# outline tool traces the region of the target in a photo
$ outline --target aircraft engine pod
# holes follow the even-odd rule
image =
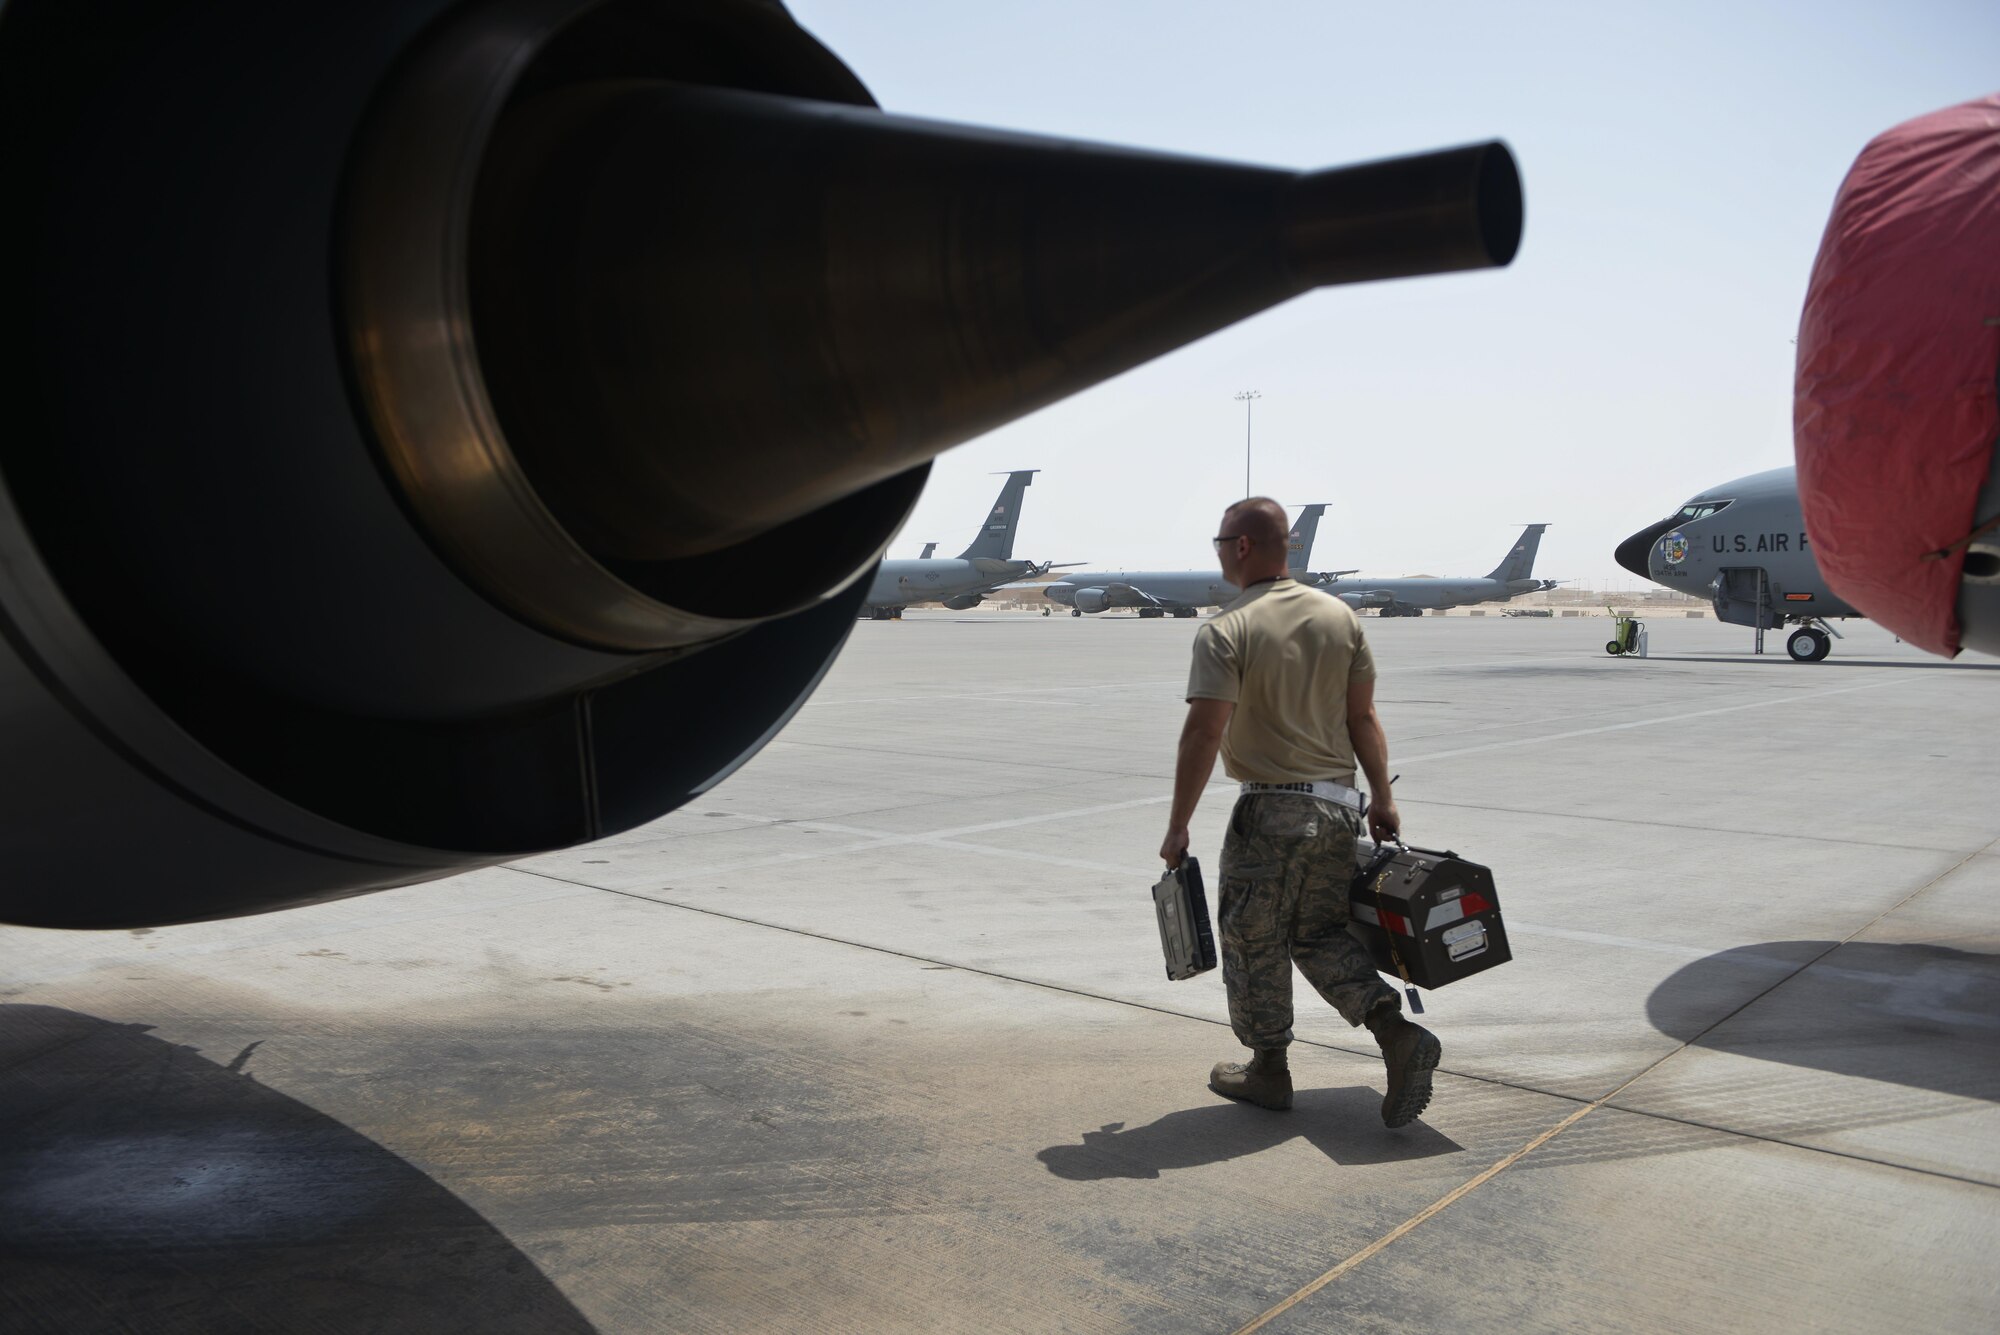
[[[1074,589],[1071,600],[1073,606],[1077,611],[1088,614],[1102,613],[1112,605],[1108,592],[1100,587]]]
[[[2000,94],[1917,118],[1875,137],[1858,157],[1839,190],[1810,279],[1797,342],[1794,437],[1799,489],[1813,549],[1832,589],[1861,612],[1930,652],[1953,657],[1963,646],[2000,654],[2000,342]]]
[[[1316,286],[1508,264],[1518,246],[1522,199],[1511,155],[1496,143],[1305,175],[913,120],[879,112],[856,77],[769,0],[9,0],[0,10],[0,153],[9,185],[0,476],[0,733],[11,779],[0,821],[0,921],[55,926],[132,926],[231,916],[408,884],[620,831],[674,809],[753,755],[805,700],[849,632],[872,568],[941,450]]]

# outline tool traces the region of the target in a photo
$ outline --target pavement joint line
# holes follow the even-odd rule
[[[1398,734],[1400,740],[1409,743],[1427,741],[1439,737],[1452,737],[1481,732],[1487,732],[1536,726],[1552,723],[1571,722],[1579,719],[1623,714],[1630,711],[1624,707],[1613,708],[1524,719],[1511,719],[1500,722],[1461,727],[1447,727],[1431,732]]]
[[[1699,832],[1705,834],[1733,834],[1759,840],[1791,840],[1821,844],[1830,843],[1861,847],[1915,851],[1926,848],[1919,844],[1791,833],[1783,831],[1749,830],[1715,825],[1707,822],[1674,822],[1566,811],[1551,811],[1503,806],[1485,803],[1464,803],[1432,798],[1411,798],[1400,804],[1410,806],[1424,805],[1501,814],[1528,816],[1551,820],[1574,820]]]
[[[925,694],[910,693],[902,696],[815,700],[810,702],[810,707],[841,707],[857,705],[890,705],[905,706],[915,703],[955,700],[990,700],[996,693],[947,693]],[[1011,688],[1002,693],[1011,696],[1054,694],[1078,691],[1119,690],[1160,686],[1180,686],[1186,683],[1185,676],[1168,679],[1073,684],[1038,688]]]
[[[1721,1126],[1695,1118],[1641,1108],[1608,1101],[1604,1106],[1625,1114],[1717,1133],[1724,1135],[1823,1155],[1960,1184],[1990,1191],[2000,1191],[2000,1185],[1944,1170],[1902,1163],[1849,1150],[1811,1144],[1776,1134]]]
[[[1820,691],[1796,692],[1775,696],[1767,694],[1756,700],[1669,715],[1572,730],[1535,737],[1479,744],[1474,746],[1392,759],[1392,764],[1409,764],[1447,759],[1511,748],[1562,741],[1733,713],[1823,699],[1832,696],[1904,684],[1922,679],[1909,674]]]
[[[1973,861],[1981,853],[2000,843],[1998,836],[1982,848],[1969,853],[1819,953],[1683,1041],[1602,1096],[1575,1111],[1355,1253],[1350,1255],[1238,1329],[1232,1335],[1250,1335],[1355,1269],[1587,1117],[1773,993]],[[1905,1171],[1947,1176],[1907,1167]],[[1836,1151],[1826,1151],[1839,1157],[1856,1158]],[[1684,1119],[1665,1117],[1658,1120],[1679,1121]]]
[[[1053,765],[1041,762],[995,760],[989,756],[964,755],[935,750],[911,750],[863,745],[844,740],[810,741],[782,736],[772,744],[845,753],[861,753],[930,760],[942,760],[1029,769],[1038,769],[1053,773],[1082,775],[1097,780],[1117,780],[1130,777],[1117,771],[1087,767]]]
[[[869,850],[887,845],[924,846],[1060,866],[1123,877],[1133,874],[1129,867],[1074,858],[1032,850],[982,844],[935,835],[908,836],[838,822],[764,816],[751,813],[730,813],[733,818],[768,827],[779,826],[830,833],[861,839],[861,843],[823,851],[830,855]],[[1587,931],[1516,920],[1510,925],[1510,931],[1690,959],[1706,959],[1718,953],[1716,948]],[[1775,957],[1756,956],[1737,959],[1745,966],[1790,970],[1793,962]],[[769,864],[760,861],[691,870],[695,875],[720,874]],[[1870,844],[1865,846],[1917,850],[1914,844]],[[785,858],[796,859],[811,855],[789,853]],[[1978,856],[1981,847],[1966,856]],[[1737,832],[1759,837],[1755,832]]]
[[[994,693],[946,693],[924,694],[913,693],[894,697],[830,698],[810,701],[807,707],[845,707],[861,705],[890,705],[905,706],[934,701],[967,700],[988,700],[994,698]],[[1186,677],[1079,684],[1038,688],[1012,688],[1005,691],[1005,695],[1056,694],[1077,691],[1117,690],[1186,685]],[[1576,658],[1577,654],[1529,656],[1483,661],[1411,666],[1397,669],[1398,675],[1422,672],[1452,671],[1566,661]]]
[[[1556,1128],[1507,1157],[1503,1164],[1514,1161],[1590,1111],[1608,1105],[1628,1115],[1703,1129],[1720,1134],[2000,1191],[1989,1184],[1932,1169],[1873,1158],[1837,1148],[1809,1144],[1748,1130],[1718,1126],[1679,1116],[1610,1104],[1610,1100],[1789,979],[1776,983],[1595,1100],[1502,1077],[1439,1066],[1438,1071],[1452,1078],[1583,1105]],[[1228,1021],[1048,981],[1027,978],[947,960],[631,891],[609,888],[516,866],[512,870],[567,885],[660,906],[943,968],[1004,982],[1227,1029]],[[1371,1060],[1380,1058],[1379,1051],[1296,1037],[1294,1044]],[[1488,1179],[1495,1170],[1490,1169],[1474,1180],[1474,1184]],[[1457,1200],[1464,1191],[1451,1192],[1450,1200]],[[1824,952],[1801,969],[1824,957]]]
[[[1392,767],[1562,741],[1737,712],[1796,703],[1922,680],[1911,673],[1899,676],[1821,691],[1793,692],[1774,697],[1766,694],[1755,700],[1711,708],[1531,737],[1482,744],[1471,747],[1392,758]],[[965,835],[1027,826],[1172,802],[1171,787],[1155,796],[978,824],[890,837],[844,848],[783,855],[714,869],[734,871],[886,847],[926,843]],[[792,743],[806,746],[839,747],[839,743]],[[1210,792],[1231,784],[1211,783]],[[928,758],[944,758],[935,753],[922,753]]]
[[[1158,795],[1086,807],[1076,807],[1058,812],[906,834],[892,834],[836,848],[813,850],[682,870],[682,876],[730,873],[891,847],[941,843],[963,836],[1137,808],[1171,803],[1171,790]],[[1005,856],[1008,850],[980,845],[965,845]],[[759,818],[743,813],[730,813],[742,819],[761,819],[775,825],[779,818]],[[1234,788],[1235,784],[1210,784],[1211,789]],[[519,863],[502,864],[525,870]],[[814,822],[798,821],[798,826],[809,826]]]
[[[1520,1147],[1338,1264],[1326,1271],[1235,1331],[1233,1335],[1251,1335],[1387,1248],[1521,1159],[1582,1119],[1601,1105],[1601,1101],[1579,1108]]]

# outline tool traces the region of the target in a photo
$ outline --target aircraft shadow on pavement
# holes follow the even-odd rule
[[[1850,942],[1786,977],[1785,960],[1795,969],[1833,943],[1788,940],[1741,947],[1694,962],[1665,979],[1648,998],[1648,1019],[1662,1032],[1704,1048],[1957,1096],[2000,1102],[2000,957],[1929,944]],[[1783,983],[1708,1033],[1715,1016],[1759,990],[1756,979]]]
[[[250,1048],[226,1067],[145,1033],[149,1026],[120,1024],[51,1006],[0,1004],[0,1325],[13,1331],[289,1329],[583,1333],[594,1329],[532,1262],[474,1210],[380,1144],[239,1072]]]
[[[1463,1147],[1422,1122],[1392,1132],[1380,1122],[1381,1093],[1365,1087],[1298,1091],[1292,1111],[1278,1112],[1226,1101],[1166,1114],[1150,1124],[1127,1129],[1122,1122],[1082,1133],[1081,1143],[1051,1146],[1036,1155],[1052,1174],[1069,1180],[1156,1179],[1164,1172],[1214,1164],[1263,1152],[1298,1137],[1306,1140],[1336,1163],[1350,1166],[1413,1160],[1460,1152]]]

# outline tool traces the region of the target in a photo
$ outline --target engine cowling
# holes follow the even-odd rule
[[[968,610],[981,604],[984,600],[984,594],[971,593],[956,596],[942,600],[942,606],[951,610]]]
[[[0,288],[0,749],[17,778],[0,809],[0,920],[49,926],[136,926],[232,916],[431,879],[632,828],[711,788],[774,735],[825,674],[937,453],[1316,286],[1507,264],[1518,245],[1522,199],[1510,154],[1494,143],[1310,175],[901,118],[881,112],[853,73],[770,0],[287,0],[279,23],[268,0],[6,0],[0,7]]]
[[[1796,342],[1794,441],[1800,499],[1815,561],[1833,593],[1866,616],[1930,652],[1952,657],[1965,647],[2000,655],[2000,413],[1994,388],[2000,368],[2000,210],[2000,94],[1909,120],[1877,136],[1861,151],[1837,194],[1810,278]]]
[[[1351,608],[1358,610],[1366,608],[1377,608],[1389,606],[1395,601],[1393,595],[1384,591],[1357,591],[1342,593],[1337,596]]]
[[[1110,597],[1105,589],[1098,587],[1076,589],[1073,594],[1073,607],[1087,614],[1101,613],[1111,606]]]

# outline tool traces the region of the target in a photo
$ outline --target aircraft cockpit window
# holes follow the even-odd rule
[[[1733,501],[1727,500],[1689,503],[1677,514],[1676,518],[1683,521],[1689,521],[1708,517],[1728,507]]]

